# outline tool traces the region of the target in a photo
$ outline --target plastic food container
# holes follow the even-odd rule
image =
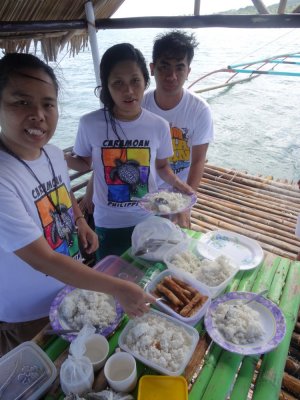
[[[183,376],[170,376],[148,375],[143,375],[139,381],[138,394],[137,400],[156,400],[164,400],[168,399],[177,400],[188,400],[188,387],[187,382]]]
[[[155,289],[157,285],[162,281],[164,277],[169,276],[173,276],[178,278],[182,280],[186,283],[190,285],[197,290],[203,295],[208,296],[208,298],[199,310],[193,315],[189,317],[183,317],[162,301],[156,302],[155,305],[156,307],[174,317],[181,321],[190,325],[195,325],[205,314],[211,302],[210,297],[210,293],[208,289],[200,282],[194,279],[192,280],[186,277],[180,275],[175,271],[168,269],[163,271],[151,281],[145,289],[148,293],[152,293]]]
[[[229,277],[220,284],[216,286],[210,286],[202,282],[189,272],[179,268],[173,264],[172,260],[174,256],[184,252],[189,251],[194,255],[201,260],[208,260],[208,258],[201,255],[201,248],[205,246],[206,254],[211,253],[211,261],[217,257],[220,256],[220,252],[211,252],[211,249],[206,248],[207,246],[195,239],[189,238],[175,246],[166,253],[164,257],[164,261],[167,266],[170,270],[176,271],[180,276],[195,280],[199,282],[205,288],[209,291],[211,298],[214,298],[224,291],[227,286],[231,281],[239,270],[239,266],[234,264],[229,258],[228,261],[232,267],[232,272]]]
[[[109,255],[104,258],[93,267],[96,270],[107,274],[116,277],[126,280],[138,283],[144,276],[145,273],[140,269],[129,263],[125,261],[121,258],[113,255]]]
[[[181,375],[191,358],[193,354],[199,339],[199,335],[198,331],[194,328],[186,324],[171,316],[164,314],[157,310],[151,309],[145,316],[152,316],[156,318],[158,322],[154,321],[161,326],[162,320],[170,321],[178,333],[182,329],[189,336],[190,340],[189,346],[186,352],[184,357],[184,361],[180,363],[180,367],[175,371],[166,368],[157,363],[150,360],[141,355],[136,351],[131,350],[126,343],[126,338],[129,332],[136,324],[139,318],[131,319],[122,331],[118,341],[120,348],[129,353],[146,365],[161,373],[165,375],[174,376]],[[159,344],[160,336],[156,335],[154,339],[157,344]]]
[[[31,400],[39,399],[47,390],[56,378],[57,372],[56,367],[50,359],[37,344],[31,341],[27,341],[18,346],[5,355],[0,360],[0,386],[1,390],[0,395],[1,400],[10,400],[14,399]]]

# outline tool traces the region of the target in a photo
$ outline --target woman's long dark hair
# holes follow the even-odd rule
[[[108,84],[109,75],[117,63],[125,61],[134,61],[140,67],[145,83],[145,89],[150,85],[150,78],[145,59],[142,52],[129,43],[121,43],[111,47],[104,53],[100,63],[100,72],[101,86],[96,88],[95,91],[100,93],[100,99],[104,106],[104,113],[107,129],[106,134],[108,138],[108,124],[110,123],[113,131],[120,141],[120,137],[117,130],[117,123],[113,115],[114,102],[109,91]],[[120,125],[121,133],[126,137],[125,133]]]

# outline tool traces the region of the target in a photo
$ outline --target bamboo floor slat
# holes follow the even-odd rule
[[[254,176],[245,173],[206,164],[202,181],[197,192],[197,202],[194,206],[191,213],[191,229],[204,232],[219,229],[223,229],[246,235],[258,241],[264,250],[283,257],[294,259],[300,249],[300,240],[294,234],[297,216],[300,212],[300,192],[296,184],[277,182],[271,179]]]

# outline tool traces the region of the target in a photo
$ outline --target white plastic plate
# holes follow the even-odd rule
[[[205,234],[200,238],[200,242],[206,244],[208,248],[214,249],[227,256],[237,265],[239,266],[240,270],[246,270],[255,268],[262,262],[264,255],[262,248],[257,241],[240,234],[224,230],[217,230]],[[199,251],[205,258],[205,249],[200,248]]]

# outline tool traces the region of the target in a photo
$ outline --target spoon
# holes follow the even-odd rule
[[[242,305],[247,305],[253,302],[259,298],[259,297],[263,296],[268,293],[268,289],[267,289],[259,292],[253,297],[245,302],[242,303]],[[234,305],[230,306],[225,314],[224,319],[227,319],[228,313],[232,311],[232,309],[237,307],[237,305],[236,304],[232,304]]]
[[[159,205],[167,205],[170,203],[167,200],[162,197],[158,197],[154,199],[148,198],[142,198],[132,197],[131,199],[132,201],[143,202],[154,202],[154,204]]]
[[[158,297],[160,298],[157,298],[156,297],[155,302],[158,302],[162,300],[166,300],[165,299],[164,297]],[[148,305],[146,306],[150,306],[152,303],[148,302],[144,304]]]
[[[253,298],[243,303],[243,305],[247,305],[256,300],[261,296],[263,296],[268,293],[268,289],[264,290],[263,290],[255,295]]]
[[[146,254],[152,251],[154,251],[156,250],[164,244],[178,244],[179,242],[179,240],[173,240],[161,239],[149,238],[144,242],[142,246],[137,249],[134,254],[136,256],[141,256]]]

